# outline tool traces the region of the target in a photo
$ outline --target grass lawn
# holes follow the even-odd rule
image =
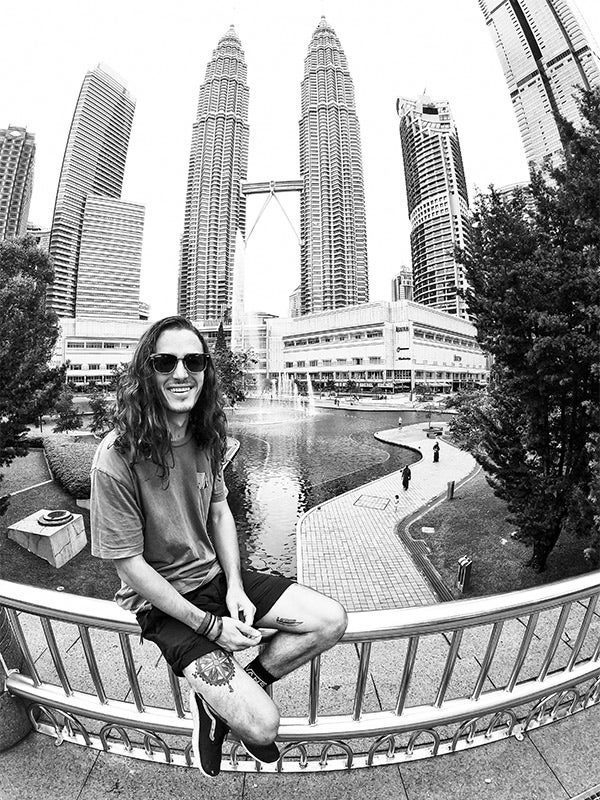
[[[537,573],[525,565],[531,554],[531,547],[509,537],[515,526],[506,521],[507,512],[504,502],[495,497],[481,470],[477,475],[457,490],[453,501],[445,501],[410,525],[409,531],[413,538],[425,540],[431,549],[430,560],[447,586],[456,597],[480,596],[522,589],[570,577],[589,571],[582,553],[587,540],[570,537],[561,538],[549,557],[545,572]],[[455,588],[458,558],[466,555],[472,558],[471,587],[463,596]],[[435,534],[423,534],[420,529],[425,526],[435,528]]]
[[[52,477],[48,470],[42,449],[31,450],[26,456],[16,458],[10,465],[3,468],[3,479],[0,485],[0,494],[9,494],[29,486],[51,479]]]
[[[89,513],[84,509],[78,508],[73,498],[55,482],[53,482],[12,497],[6,514],[0,518],[0,578],[50,589],[62,586],[66,592],[111,600],[119,584],[113,564],[91,556],[89,538]],[[59,570],[8,538],[7,529],[9,525],[43,508],[52,509],[65,509],[83,515],[88,542],[85,548]],[[32,453],[21,460],[29,459]]]

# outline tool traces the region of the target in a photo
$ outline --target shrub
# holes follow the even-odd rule
[[[90,497],[90,472],[93,459],[98,443],[96,439],[87,438],[78,440],[66,435],[56,435],[46,436],[43,441],[44,449],[50,468],[56,480],[76,499],[86,499]]]

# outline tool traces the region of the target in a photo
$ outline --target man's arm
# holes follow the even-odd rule
[[[227,501],[223,500],[211,503],[209,511],[209,522],[216,553],[226,577],[228,589],[226,599],[227,606],[232,618],[244,620],[248,625],[252,625],[256,609],[245,593],[242,585],[239,548],[235,523]]]
[[[206,612],[196,607],[186,599],[140,555],[113,560],[120,579],[142,597],[165,613],[196,630],[203,620]],[[255,646],[260,639],[260,634],[249,625],[242,622],[237,617],[233,619],[223,617],[223,632],[216,642],[226,650],[236,651]]]

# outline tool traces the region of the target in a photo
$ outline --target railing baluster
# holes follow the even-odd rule
[[[320,669],[321,661],[319,655],[311,660],[310,669],[309,703],[309,724],[316,724],[318,716],[318,712],[320,689]]]
[[[178,718],[185,718],[185,713],[179,680],[168,665],[167,669],[170,685],[175,708]]]
[[[104,688],[102,680],[96,659],[88,628],[84,625],[80,623],[78,627],[85,656],[93,683],[96,691],[97,696],[101,704],[107,704],[108,700]]]
[[[598,600],[598,595],[590,597],[584,618],[581,625],[572,653],[566,668],[566,671],[571,671],[573,668],[583,645],[586,636],[590,627],[594,613]]]
[[[39,675],[29,648],[17,614],[15,610],[10,608],[6,608],[6,612],[13,628],[14,633],[24,658],[28,673],[31,677],[34,684],[37,688],[41,685],[41,681]]]
[[[360,646],[360,658],[356,685],[352,718],[355,721],[360,720],[368,676],[371,650],[371,642],[363,642]]]
[[[59,650],[51,623],[48,618],[42,617],[41,622],[42,627],[56,670],[64,691],[67,696],[71,696],[73,693],[63,661]]]
[[[408,645],[403,672],[400,684],[395,710],[396,715],[401,715],[404,709],[413,672],[414,665],[416,658],[419,641],[419,636],[411,636],[408,641]]]
[[[135,663],[130,643],[128,634],[124,633],[119,633],[120,642],[127,674],[128,680],[134,699],[137,710],[141,713],[144,712],[144,705],[135,667]]]
[[[459,649],[463,633],[463,629],[454,630],[450,648],[442,677],[434,705],[437,708],[441,707],[451,678],[458,655]]]
[[[568,601],[562,608],[556,627],[546,654],[543,661],[537,680],[542,682],[546,677],[552,661],[557,649],[569,615],[572,603]]]
[[[491,665],[498,645],[499,639],[503,629],[504,621],[499,621],[494,624],[480,670],[471,699],[478,700],[482,692],[485,681],[488,676]]]
[[[516,684],[519,675],[529,650],[531,643],[539,617],[539,611],[530,615],[515,662],[512,672],[506,687],[507,691],[512,692]]]

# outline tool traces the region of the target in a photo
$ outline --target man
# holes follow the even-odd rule
[[[221,465],[226,445],[226,419],[220,404],[215,372],[204,337],[183,317],[169,317],[152,325],[143,335],[117,390],[114,430],[100,443],[92,469],[91,525],[93,555],[113,560],[122,584],[115,598],[120,605],[135,612],[144,638],[156,643],[176,675],[185,677],[190,686],[190,707],[194,721],[193,744],[195,763],[207,776],[219,774],[223,741],[231,729],[251,756],[267,764],[280,757],[275,743],[280,713],[265,689],[276,680],[335,644],[346,630],[346,613],[337,602],[286,578],[241,570],[235,523],[227,503]],[[252,648],[261,642],[260,626],[277,630],[262,653],[243,668],[233,654]]]
[[[411,470],[407,464],[403,469],[401,474],[402,482],[403,487],[405,491],[408,490],[411,477]]]

